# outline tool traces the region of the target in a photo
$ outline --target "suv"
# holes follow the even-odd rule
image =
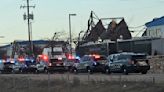
[[[12,61],[10,62],[5,62],[3,67],[3,71],[1,72],[4,72],[7,73],[5,72],[10,73],[19,73],[20,72],[21,64],[17,61]]]
[[[67,59],[65,62],[65,67],[67,71],[72,72],[72,69],[75,63],[79,63],[79,59]]]
[[[73,72],[76,73],[81,72],[79,71],[84,72],[92,73],[95,72],[104,72],[105,71],[104,66],[105,68],[105,63],[107,62],[107,58],[104,56],[96,55],[98,56],[94,55],[86,55],[82,57],[79,63],[75,63],[74,67],[73,68]]]
[[[25,59],[24,64],[25,62],[25,67],[22,68],[21,71],[27,73],[37,73],[36,61],[33,59]]]
[[[64,60],[61,58],[57,58],[59,59],[50,59],[48,67],[48,72],[52,72],[51,73],[55,71],[59,72],[63,72],[66,71]]]
[[[146,54],[138,53],[120,53],[118,54],[113,54],[108,57],[109,62],[106,65],[105,69],[106,73],[116,72],[120,72],[125,74],[127,75],[129,73],[139,73],[146,74],[147,72],[150,68],[149,62],[148,61],[146,57]]]

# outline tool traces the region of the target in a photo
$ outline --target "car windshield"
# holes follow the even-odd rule
[[[104,56],[100,56],[100,58],[95,58],[96,61],[102,60],[106,60],[108,59]]]
[[[62,62],[62,60],[56,59],[50,59],[51,64],[53,62]]]
[[[125,59],[146,59],[146,55],[119,55],[118,58],[118,60]]]
[[[4,65],[14,65],[14,63],[9,62],[5,62],[7,63],[4,63]]]
[[[92,56],[84,56],[83,58],[82,56],[81,62],[91,61],[95,58]]]
[[[146,55],[134,55],[133,54],[132,59],[146,59]]]
[[[53,55],[62,55],[62,52],[55,52],[57,51],[53,52]]]
[[[130,59],[131,57],[131,55],[119,55],[118,58],[118,60],[125,59]]]
[[[66,61],[71,62],[79,62],[79,60],[77,59],[69,59]]]
[[[30,60],[26,61],[25,60],[26,65],[32,65],[36,64],[36,61]]]

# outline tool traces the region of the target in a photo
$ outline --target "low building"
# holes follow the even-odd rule
[[[147,28],[145,36],[154,37],[160,37],[164,38],[164,15],[163,17],[157,18],[155,18],[151,21],[145,24]]]

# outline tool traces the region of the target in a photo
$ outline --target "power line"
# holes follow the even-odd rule
[[[140,30],[139,31],[134,37],[137,37],[140,33],[145,31],[146,28],[144,28]]]
[[[128,27],[134,29],[144,27],[146,25],[139,25],[141,26],[132,27]]]

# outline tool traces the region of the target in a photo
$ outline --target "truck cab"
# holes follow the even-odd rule
[[[56,72],[66,71],[65,65],[64,61],[65,63],[66,58],[65,54],[63,50],[62,46],[54,46],[56,47],[51,48],[53,47],[48,48],[44,48],[43,53],[43,54],[48,56],[49,60],[48,59],[49,63],[49,64],[47,68],[48,71],[51,72],[58,71]]]

